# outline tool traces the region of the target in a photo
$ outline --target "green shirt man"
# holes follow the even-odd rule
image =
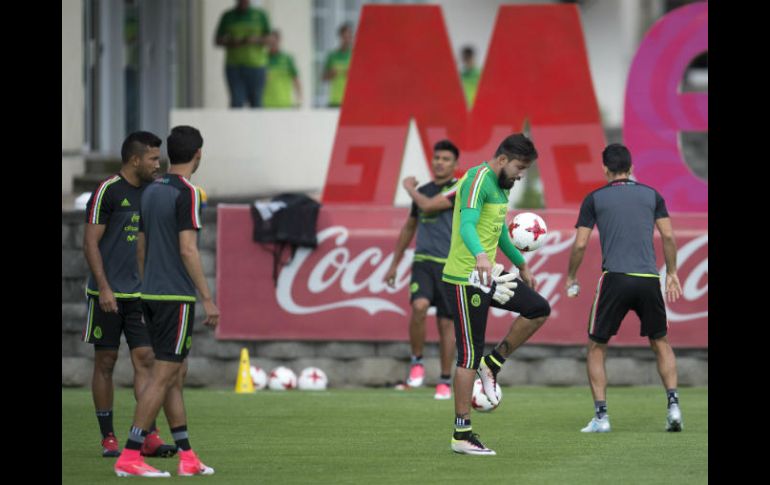
[[[293,107],[298,103],[295,99],[294,92],[295,86],[299,93],[298,73],[292,56],[281,51],[269,54],[269,60],[267,68],[267,76],[265,88],[263,95],[263,106],[269,108],[288,108]]]
[[[351,57],[353,37],[353,32],[351,24],[345,23],[338,28],[338,33],[340,40],[340,45],[338,49],[330,53],[327,57],[324,66],[323,81],[330,81],[328,106],[332,107],[337,107],[341,105],[343,98],[347,80],[347,76]]]
[[[226,48],[226,66],[265,67],[268,63],[268,50],[261,39],[270,32],[271,28],[267,14],[262,9],[247,7],[243,9],[239,6],[224,13],[219,22],[216,33],[216,39],[223,39],[222,43]]]

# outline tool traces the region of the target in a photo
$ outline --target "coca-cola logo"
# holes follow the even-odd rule
[[[303,315],[345,308],[358,308],[372,315],[382,312],[391,312],[405,317],[408,307],[406,298],[400,306],[384,296],[397,294],[409,284],[413,250],[407,249],[399,265],[394,289],[386,285],[384,278],[392,262],[393,252],[386,254],[379,246],[368,247],[355,254],[346,245],[350,236],[349,228],[339,225],[324,229],[318,233],[319,248],[314,252],[305,248],[298,249],[291,263],[281,270],[276,289],[276,300],[282,309],[291,314]],[[678,250],[678,272],[684,295],[679,302],[667,305],[669,322],[680,322],[708,317],[707,307],[697,302],[708,294],[708,263],[707,250],[708,234],[703,234],[683,244]],[[574,232],[553,230],[547,234],[542,247],[534,252],[524,254],[537,281],[536,289],[552,306],[552,317],[558,316],[558,304],[562,297],[569,253],[574,239]],[[302,303],[302,294],[327,295],[331,301],[313,304]],[[497,318],[511,314],[504,310],[492,308],[491,316]],[[665,284],[665,265],[660,269],[661,285]],[[509,262],[507,272],[518,272]],[[587,281],[583,289],[591,288]]]
[[[399,264],[395,288],[391,288],[386,285],[384,278],[393,258],[393,253],[383,258],[383,251],[378,247],[367,248],[353,258],[348,248],[344,246],[349,236],[348,228],[341,226],[333,226],[320,231],[317,235],[319,250],[327,239],[333,241],[334,247],[319,258],[309,274],[306,289],[313,294],[322,293],[337,283],[343,294],[350,295],[364,291],[375,295],[384,292],[395,293],[409,283],[409,269],[412,259],[413,250],[407,250],[405,256]],[[281,270],[276,289],[276,299],[281,308],[292,314],[307,314],[343,308],[359,308],[372,315],[382,311],[406,315],[403,309],[387,299],[376,297],[355,297],[313,306],[304,306],[293,299],[293,290],[298,289],[298,293],[302,292],[301,288],[296,288],[297,276],[312,252],[306,248],[299,248],[290,264]]]

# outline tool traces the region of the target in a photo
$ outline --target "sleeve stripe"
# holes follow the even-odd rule
[[[102,202],[103,196],[110,185],[115,182],[120,178],[117,174],[109,179],[105,180],[97,189],[93,204],[91,208],[91,213],[89,214],[88,221],[91,224],[97,224]]]
[[[479,195],[483,184],[483,180],[485,175],[488,170],[486,167],[482,167],[477,173],[472,183],[469,195],[467,206],[469,208],[474,208],[477,204]]]
[[[197,188],[183,177],[179,178],[190,188],[191,192],[191,199],[192,205],[191,210],[192,214],[191,215],[193,223],[194,228],[199,229],[203,226],[201,225],[200,212],[200,199]]]

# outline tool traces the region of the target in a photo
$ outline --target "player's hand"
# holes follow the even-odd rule
[[[206,318],[203,323],[208,326],[213,327],[217,327],[219,320],[219,311],[212,299],[208,299],[202,301],[204,308]]]
[[[99,290],[99,304],[102,311],[108,313],[118,313],[118,308],[117,303],[113,291],[108,287]]]
[[[476,264],[475,269],[478,273],[479,280],[482,285],[487,287],[491,286],[491,276],[492,266],[490,262],[486,253],[482,252],[476,256]]]
[[[667,300],[672,303],[676,301],[682,294],[682,289],[678,277],[677,273],[671,274],[667,273],[666,278],[666,287],[665,291]]]
[[[395,280],[397,271],[397,267],[391,267],[385,276],[384,280],[390,288],[395,288]]]
[[[411,189],[415,189],[418,185],[418,182],[415,176],[408,176],[403,179],[402,184],[404,188],[408,191]]]
[[[525,264],[524,268],[519,270],[519,277],[523,280],[525,284],[534,289],[536,285],[536,280],[534,276],[529,269],[529,267]]]
[[[509,301],[514,295],[514,289],[517,288],[518,283],[514,281],[517,275],[509,273],[502,276],[503,269],[503,265],[498,263],[493,267],[492,272],[493,286],[494,290],[493,299],[503,305]]]

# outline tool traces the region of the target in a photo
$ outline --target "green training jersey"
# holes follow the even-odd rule
[[[509,195],[509,191],[499,187],[498,178],[486,162],[472,168],[464,175],[460,182],[460,186],[454,205],[451,242],[448,258],[443,271],[442,280],[454,284],[467,285],[469,276],[476,266],[476,257],[468,249],[461,236],[461,211],[467,209],[476,209],[480,211],[480,217],[476,229],[483,250],[487,255],[490,262],[494,265],[501,231],[505,228],[505,224]]]
[[[278,52],[270,55],[267,70],[266,82],[263,94],[263,107],[270,108],[281,108],[292,107],[295,105],[294,96],[294,79],[296,79],[298,74],[292,56],[283,52]]]
[[[480,72],[478,68],[475,67],[461,71],[461,78],[463,89],[468,107],[472,106],[474,102],[480,77]]]
[[[265,36],[271,29],[267,15],[262,9],[250,8],[242,12],[237,9],[226,11],[221,18],[217,28],[217,37],[228,34],[236,40],[240,40],[250,36]],[[268,64],[268,48],[263,45],[244,45],[236,47],[226,48],[226,66],[264,67]]]
[[[340,106],[342,102],[346,84],[348,71],[351,57],[351,50],[342,51],[337,50],[330,53],[327,57],[325,65],[325,69],[333,68],[336,72],[334,78],[330,81],[329,106]]]

